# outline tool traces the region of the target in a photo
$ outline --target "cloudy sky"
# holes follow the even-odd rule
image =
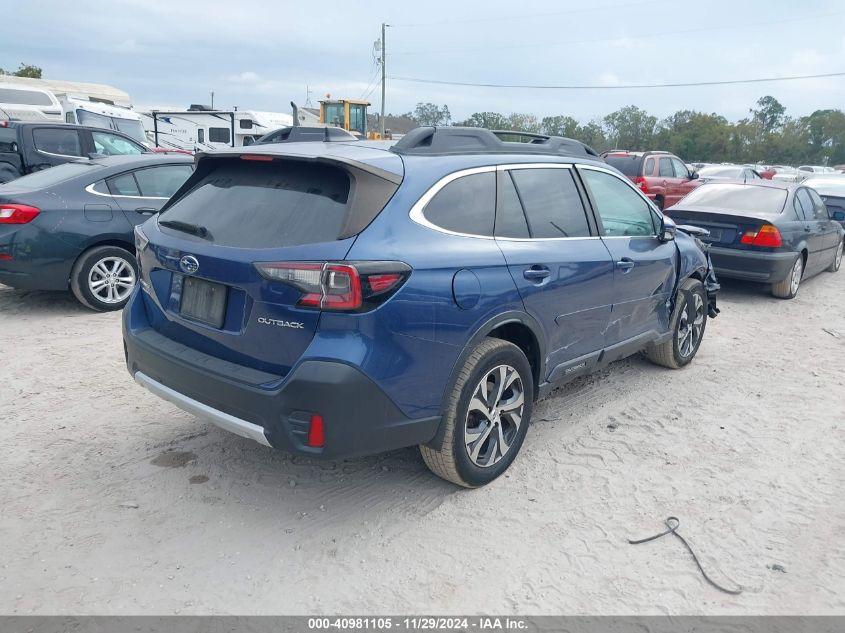
[[[217,107],[290,111],[289,102],[305,103],[307,85],[313,102],[329,93],[336,97],[359,98],[368,94],[376,109],[381,98],[372,51],[383,21],[391,25],[387,33],[388,76],[482,83],[602,86],[725,80],[845,72],[845,2],[841,0],[553,0],[547,1],[481,0],[371,1],[203,0],[17,1],[13,11],[4,11],[0,67],[16,68],[21,61],[42,67],[46,78],[107,83],[129,92],[135,104],[184,107],[191,103],[207,103],[213,89]],[[845,108],[845,77],[763,84],[620,90],[556,90],[461,87],[388,80],[387,111],[395,113],[409,111],[419,100],[447,104],[456,120],[477,111],[530,112],[538,115],[567,114],[585,121],[632,103],[662,117],[687,107],[741,119],[760,95],[773,94],[795,115],[807,114],[818,108]]]

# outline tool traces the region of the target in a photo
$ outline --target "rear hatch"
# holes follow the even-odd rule
[[[313,262],[317,271],[323,263],[344,260],[357,235],[380,212],[396,190],[401,179],[401,160],[392,166],[399,174],[379,168],[369,169],[366,163],[326,158],[226,153],[201,157],[195,173],[156,219],[147,222],[142,229],[150,243],[141,251],[142,283],[153,304],[147,311],[151,326],[164,336],[209,355],[283,377],[310,344],[319,323],[321,309],[297,306],[304,294],[297,286],[266,278],[259,272],[256,263]],[[307,269],[296,274],[310,275]]]

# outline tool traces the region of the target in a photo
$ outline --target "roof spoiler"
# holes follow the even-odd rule
[[[591,158],[600,158],[592,148],[581,142],[571,138],[508,130],[489,130],[484,128],[464,127],[441,127],[425,126],[413,129],[389,149],[399,155],[443,155],[492,153],[497,154],[528,154],[568,156],[583,156]]]

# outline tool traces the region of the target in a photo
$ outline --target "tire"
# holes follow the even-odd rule
[[[791,299],[796,296],[804,273],[804,263],[803,256],[799,254],[785,279],[771,286],[771,292],[774,297],[785,299]]]
[[[845,250],[845,240],[840,241],[839,245],[833,260],[830,265],[826,270],[832,273],[837,272],[840,268],[843,257],[843,250]]]
[[[487,337],[468,356],[447,391],[443,409],[443,439],[439,450],[421,444],[420,450],[425,463],[434,474],[458,485],[470,488],[482,486],[499,477],[513,462],[523,443],[531,417],[534,390],[532,369],[524,353],[511,342]],[[489,404],[497,393],[502,394],[492,408]],[[505,389],[499,392],[497,388],[504,376]],[[499,442],[507,444],[508,448],[501,452]],[[488,400],[484,401],[483,390],[487,390]]]
[[[121,310],[126,304],[137,280],[138,270],[136,258],[132,253],[125,249],[113,246],[100,246],[91,248],[80,256],[72,268],[70,281],[71,290],[80,303],[93,310],[100,311]]]
[[[703,339],[707,323],[708,300],[703,283],[697,279],[689,278],[681,282],[677,295],[674,309],[670,321],[671,339],[659,345],[652,345],[645,350],[647,358],[653,363],[672,369],[679,369],[690,363],[695,356]]]

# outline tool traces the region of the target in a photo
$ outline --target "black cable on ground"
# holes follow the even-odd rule
[[[671,533],[681,541],[692,557],[698,568],[706,581],[715,588],[725,593],[733,595],[737,595],[742,593],[742,589],[729,589],[720,585],[710,578],[703,568],[698,558],[693,550],[686,540],[676,531],[680,524],[680,520],[676,517],[670,516],[664,521],[668,529],[655,535],[645,538],[637,540],[628,539],[629,544],[640,544],[655,540]]]

